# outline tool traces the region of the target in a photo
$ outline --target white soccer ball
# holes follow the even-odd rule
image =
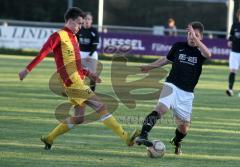
[[[154,140],[152,141],[153,145],[152,147],[147,147],[147,153],[149,157],[154,158],[158,158],[163,157],[166,151],[166,148],[163,142],[159,140]]]

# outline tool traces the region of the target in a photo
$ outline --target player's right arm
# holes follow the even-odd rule
[[[19,72],[19,79],[22,80],[26,77],[29,72],[31,72],[31,70],[45,58],[49,53],[50,52],[58,45],[60,41],[60,37],[59,37],[58,33],[55,33],[51,35],[45,43],[37,56],[23,69]]]
[[[140,66],[141,71],[143,72],[147,72],[155,68],[161,67],[170,63],[172,62],[170,61],[165,57],[164,58],[160,58],[152,63],[148,64],[149,65]]]
[[[176,42],[172,47],[168,53],[166,57],[162,58],[160,58],[154,62],[150,64],[142,66],[140,68],[142,72],[147,72],[155,68],[158,68],[168,64],[172,64],[170,63],[174,62],[175,55],[176,49],[178,44]]]

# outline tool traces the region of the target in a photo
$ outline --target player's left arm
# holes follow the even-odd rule
[[[212,55],[210,51],[207,47],[196,35],[192,27],[192,26],[189,25],[187,30],[188,30],[189,33],[191,33],[192,37],[194,40],[194,41],[198,47],[200,51],[205,58],[211,58]]]
[[[198,40],[197,41],[199,42],[196,42],[200,51],[204,57],[210,59],[212,56],[212,54],[207,47],[202,41]]]
[[[207,47],[202,41],[198,40],[196,41],[198,42],[196,42],[199,49],[202,54],[205,58],[211,58],[212,54],[211,53]]]

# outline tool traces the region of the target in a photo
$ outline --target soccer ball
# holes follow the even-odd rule
[[[159,140],[154,140],[152,141],[153,145],[152,147],[147,147],[147,153],[149,157],[154,158],[159,158],[164,156],[166,149],[166,148],[163,142]]]

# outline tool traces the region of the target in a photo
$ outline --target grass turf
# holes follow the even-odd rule
[[[191,129],[183,144],[184,156],[174,156],[172,147],[168,142],[170,138],[174,135],[175,127],[171,117],[170,111],[160,123],[152,131],[150,138],[155,139],[161,139],[165,144],[167,148],[166,155],[160,159],[153,159],[146,157],[146,148],[136,146],[132,148],[126,147],[124,143],[116,136],[99,122],[95,122],[90,124],[81,125],[56,140],[52,150],[48,151],[43,150],[43,145],[38,138],[43,134],[46,134],[57,125],[58,121],[54,118],[54,111],[57,105],[67,100],[54,94],[48,88],[49,78],[56,68],[52,58],[46,58],[23,82],[19,82],[17,74],[33,57],[0,55],[0,140],[0,167],[12,167],[23,166],[27,167],[74,166],[102,166],[110,167],[114,166],[139,167],[146,166],[151,167],[162,166],[166,167],[197,166],[202,167],[239,166],[240,160],[240,148],[239,144],[240,138],[240,98],[236,96],[230,98],[225,95],[225,89],[227,85],[228,68],[225,66],[218,66],[212,65],[204,66],[201,78],[195,92],[195,96]],[[121,102],[114,115],[124,126],[128,131],[141,127],[141,123],[144,118],[153,108],[157,100],[140,100],[136,101],[136,108],[129,109]],[[103,83],[98,85],[97,92],[110,95],[117,99],[111,84],[111,61],[102,61],[103,65],[103,70],[101,76]],[[128,81],[139,79],[139,76],[131,76]],[[240,89],[238,82],[236,82],[236,90]],[[127,69],[123,69],[119,72],[125,73]],[[133,66],[137,63],[128,63]],[[152,83],[146,82],[146,86]]]

